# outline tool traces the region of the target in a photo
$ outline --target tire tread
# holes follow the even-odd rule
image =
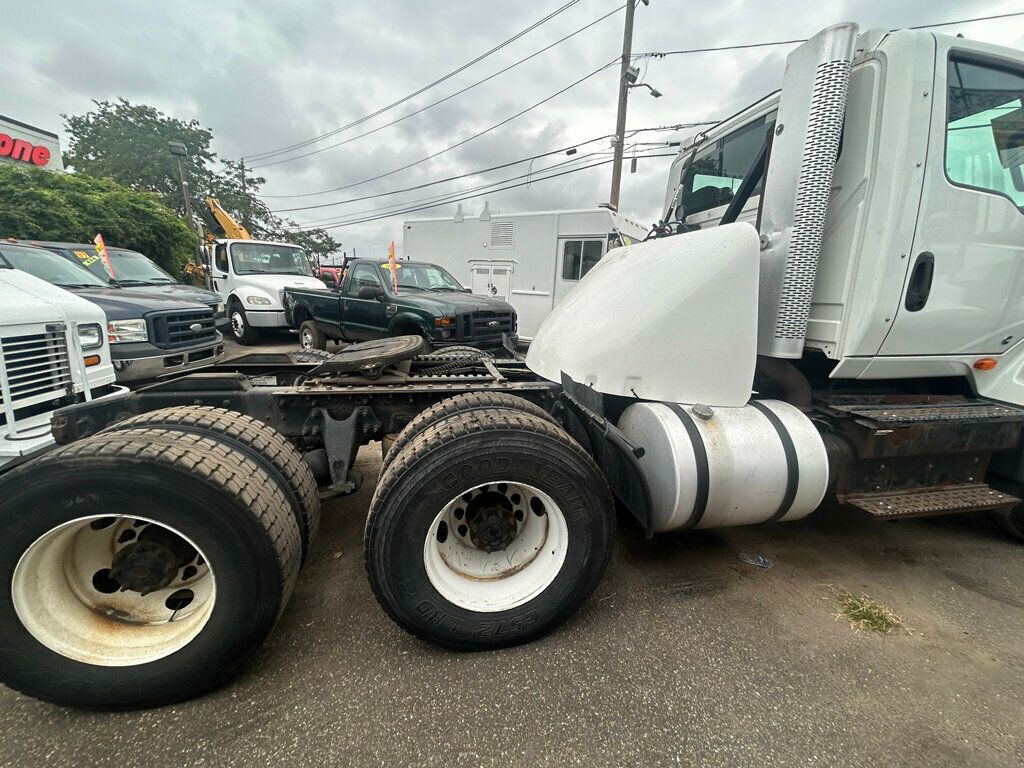
[[[208,406],[177,406],[144,413],[117,423],[105,429],[102,433],[116,432],[144,427],[159,427],[184,431],[191,430],[214,439],[219,436],[244,444],[264,457],[277,471],[294,497],[302,523],[303,554],[304,558],[318,532],[321,518],[321,506],[315,478],[297,450],[276,430],[253,417],[226,409]]]

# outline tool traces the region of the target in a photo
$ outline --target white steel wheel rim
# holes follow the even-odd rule
[[[244,334],[245,326],[245,322],[240,310],[237,310],[231,314],[231,325],[233,333],[236,337],[240,337]]]
[[[139,665],[163,658],[187,646],[203,629],[210,619],[216,598],[215,576],[202,551],[193,542],[171,526],[140,517],[119,517],[96,515],[69,521],[43,534],[22,554],[12,576],[13,607],[24,628],[41,644],[62,656],[88,664],[115,667]],[[149,525],[157,525],[183,540],[196,551],[196,557],[178,570],[171,583],[146,595],[133,591],[111,590],[116,583],[97,576],[103,570],[109,571],[115,553],[131,544]]]
[[[303,329],[300,334],[300,344],[303,349],[308,350],[313,350],[313,340],[311,331],[308,329]]]
[[[511,481],[499,481],[479,485],[462,492],[445,506],[434,519],[427,533],[423,551],[425,569],[430,583],[445,600],[466,610],[489,613],[509,610],[527,603],[541,594],[552,584],[564,565],[568,549],[568,527],[564,516],[557,504],[545,493],[530,485]],[[482,537],[470,531],[470,516],[476,513],[474,519],[488,521],[488,517],[480,518],[481,500],[495,500],[501,507],[511,507],[516,529],[511,532],[511,521],[501,512],[505,546],[489,552],[479,546]],[[496,494],[506,497],[507,505],[498,501]],[[494,508],[494,503],[488,503],[487,510]],[[495,516],[486,511],[492,522]]]

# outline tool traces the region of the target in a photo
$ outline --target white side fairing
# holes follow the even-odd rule
[[[611,251],[548,316],[531,344],[526,363],[531,370],[549,380],[560,382],[562,372],[599,392],[676,403],[700,403],[722,407],[743,407],[750,397],[756,354],[759,241],[757,231],[745,222],[645,242]]]

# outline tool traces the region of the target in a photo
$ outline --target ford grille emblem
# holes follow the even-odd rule
[[[487,323],[488,328],[489,327],[497,327],[499,326],[499,322],[495,320],[493,320]]]
[[[203,326],[199,323],[194,323],[189,326],[190,331],[197,332],[201,331]]]

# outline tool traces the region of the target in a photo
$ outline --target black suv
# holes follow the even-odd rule
[[[85,298],[100,307],[106,315],[112,359],[118,382],[136,382],[213,363],[224,354],[223,336],[215,328],[215,310],[204,303],[140,293],[115,286],[94,275],[88,268],[73,263],[47,249],[0,241],[0,261],[6,266],[20,270]]]

